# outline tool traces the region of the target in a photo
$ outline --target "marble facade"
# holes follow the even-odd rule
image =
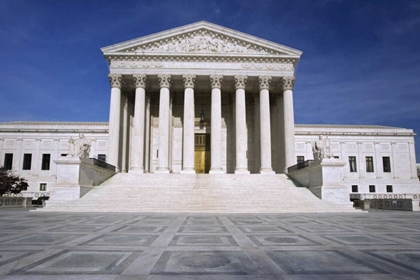
[[[385,193],[389,192],[403,194],[420,194],[414,147],[414,133],[411,129],[377,126],[313,125],[294,125],[293,88],[295,80],[295,69],[302,53],[297,50],[206,22],[199,22],[106,47],[101,49],[109,65],[110,97],[109,123],[21,122],[0,123],[0,165],[6,164],[7,159],[12,170],[29,180],[31,192],[41,195],[48,192],[48,187],[56,181],[57,171],[53,161],[68,153],[68,140],[82,132],[92,142],[90,157],[98,157],[115,166],[119,172],[140,173],[175,173],[188,174],[203,173],[262,174],[286,173],[289,167],[301,161],[313,159],[312,145],[320,135],[329,136],[332,155],[347,163],[342,169],[344,183],[351,193],[370,193],[374,185],[374,193]],[[206,157],[208,167],[197,170],[197,155]],[[197,139],[207,139],[206,148],[198,151]],[[30,155],[30,169],[23,167],[25,155]],[[42,168],[45,154],[49,157],[48,169]],[[349,158],[355,160],[357,168],[350,171]],[[366,171],[366,162],[369,158],[373,170]]]

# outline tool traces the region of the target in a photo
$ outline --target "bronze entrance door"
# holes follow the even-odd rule
[[[210,167],[210,134],[196,134],[195,137],[195,170],[197,174],[209,173]]]

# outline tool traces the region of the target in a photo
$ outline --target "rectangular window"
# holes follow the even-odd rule
[[[4,160],[4,164],[3,166],[6,170],[10,170],[12,169],[13,161],[13,154],[11,153],[6,153],[5,156]]]
[[[302,163],[305,161],[304,156],[297,156],[297,164]]]
[[[357,172],[357,170],[356,157],[354,156],[349,156],[349,162],[350,172]]]
[[[333,156],[334,159],[339,159],[339,156]]]
[[[375,193],[375,185],[369,185],[369,192],[371,193]]]
[[[47,184],[45,183],[40,183],[40,191],[46,191]]]
[[[23,165],[22,170],[31,170],[32,154],[24,154],[23,161]]]
[[[98,160],[106,162],[106,154],[98,154],[98,158],[97,156]]]
[[[61,157],[65,157],[69,154],[61,154]]]
[[[392,193],[393,191],[393,186],[392,185],[388,185],[387,184],[386,189],[388,193]]]
[[[50,154],[43,154],[42,157],[42,161],[41,170],[50,170]]]
[[[369,156],[367,156],[366,159],[366,172],[374,172],[373,159],[373,157]]]
[[[352,185],[352,191],[353,193],[357,193],[358,191],[358,185]]]
[[[390,171],[391,173],[391,170],[390,157],[385,157],[381,158],[383,159],[383,172],[389,173]]]

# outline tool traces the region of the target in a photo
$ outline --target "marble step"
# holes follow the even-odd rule
[[[152,174],[135,174],[119,173],[91,191],[79,200],[64,204],[56,204],[42,209],[42,211],[91,212],[135,212],[196,213],[314,213],[337,212],[356,212],[352,207],[332,204],[321,200],[312,194],[308,189],[297,186],[285,175],[269,175],[247,174],[243,175],[225,174],[216,175]]]

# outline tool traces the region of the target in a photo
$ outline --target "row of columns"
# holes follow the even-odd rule
[[[131,160],[130,171],[144,173],[145,139],[145,111],[147,76],[143,74],[134,74],[133,77],[136,88],[135,97],[133,127],[131,146]],[[235,83],[235,140],[236,164],[235,173],[249,173],[247,162],[247,139],[245,89],[248,76],[238,75],[234,77]],[[259,76],[259,115],[260,121],[259,125],[260,143],[260,174],[272,174],[271,140],[270,101],[269,89],[272,77],[268,76]],[[223,80],[223,75],[210,75],[211,93],[211,159],[210,174],[223,173],[222,162],[222,109],[221,88]],[[156,173],[169,173],[170,113],[170,96],[171,74],[162,74],[158,76],[160,86],[159,107],[159,131],[158,164]],[[183,139],[183,165],[181,173],[195,173],[194,166],[194,146],[195,116],[194,91],[196,75],[183,75],[184,91],[184,116]],[[118,168],[119,155],[121,92],[123,83],[122,74],[110,74],[111,96],[109,122],[108,162]],[[281,86],[283,93],[283,114],[281,119],[284,129],[282,134],[284,146],[284,168],[295,164],[294,141],[294,123],[293,96],[292,91],[294,83],[294,77],[281,77]]]

